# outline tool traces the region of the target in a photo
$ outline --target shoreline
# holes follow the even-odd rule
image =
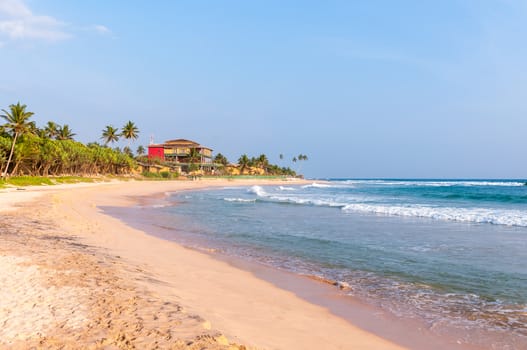
[[[284,349],[289,348],[320,348],[401,349],[405,348],[358,327],[331,312],[326,308],[307,301],[293,292],[268,281],[260,274],[241,269],[240,266],[153,236],[129,226],[123,221],[106,215],[99,210],[100,206],[114,206],[125,207],[136,203],[136,198],[168,192],[230,185],[277,184],[282,182],[276,181],[238,180],[232,181],[205,180],[188,182],[133,182],[78,186],[66,186],[67,190],[52,188],[36,201],[26,203],[20,208],[33,210],[32,214],[20,214],[40,220],[49,220],[58,225],[62,234],[84,245],[118,258],[120,267],[115,271],[121,278],[132,277],[136,289],[145,290],[156,296],[156,300],[179,305],[190,314],[195,314],[206,319],[192,330],[197,337],[203,330],[220,329],[221,341],[214,340],[215,345],[224,346],[240,343],[252,348]],[[319,284],[321,288],[332,288],[313,281],[307,281],[312,285]],[[131,272],[132,266],[141,271]],[[140,279],[133,275],[138,273],[142,275]]]

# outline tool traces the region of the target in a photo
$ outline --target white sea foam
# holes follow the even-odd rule
[[[315,183],[317,182],[311,184],[302,186],[302,188],[328,188],[335,187],[335,186],[328,184]]]
[[[426,181],[408,181],[400,180],[402,181],[392,180],[347,180],[338,182],[341,183],[350,185],[361,184],[384,185],[389,186],[424,186],[435,187],[468,186],[491,186],[512,187],[525,186],[525,182],[503,181],[442,181],[438,180]]]
[[[223,198],[224,201],[231,202],[254,202],[257,200],[255,199],[236,198]]]
[[[349,204],[341,208],[344,211],[377,214],[392,216],[417,217],[428,218],[439,220],[459,221],[463,222],[484,223],[512,226],[522,226],[527,227],[527,213],[519,210],[503,210],[480,208],[465,208],[443,207],[444,208],[421,206],[392,206],[378,205],[356,204]]]
[[[253,193],[260,197],[264,197],[268,196],[267,192],[265,192],[265,190],[260,186],[257,185],[250,187],[248,190],[249,193]]]
[[[282,191],[294,191],[297,189],[290,187],[279,186],[279,190]]]
[[[259,197],[268,201],[272,201],[276,202],[297,204],[304,205],[324,206],[333,207],[342,207],[346,206],[349,202],[341,202],[329,199],[320,198],[304,197],[286,195],[282,195],[270,194],[266,192],[259,186],[254,186],[249,189],[249,192],[256,194]]]
[[[399,205],[368,204],[359,202],[349,203],[358,199],[354,198],[316,198],[309,196],[303,196],[279,195],[267,193],[261,186],[253,186],[248,190],[264,200],[303,205],[307,205],[333,207],[340,207],[344,211],[362,213],[377,214],[389,216],[416,217],[440,220],[480,223],[487,223],[499,225],[516,226],[520,226],[527,227],[527,213],[521,210],[480,208],[433,207],[424,205],[409,205],[405,206]]]
[[[309,198],[293,197],[271,196],[266,197],[270,200],[275,201],[289,203],[305,205],[323,206],[330,207],[343,207],[347,205],[347,203],[335,201],[333,200]]]
[[[305,205],[332,207],[340,207],[344,211],[351,212],[375,214],[391,216],[427,218],[438,220],[455,221],[477,223],[486,223],[500,225],[527,227],[527,212],[515,209],[473,208],[443,207],[430,206],[417,204],[403,205],[398,204],[365,203],[364,198],[356,198],[349,196],[339,198],[323,197],[315,197],[311,195],[298,195],[269,193],[259,186],[253,186],[248,191],[255,194],[260,198],[267,201]],[[315,183],[307,186],[320,185],[324,187],[329,185]]]

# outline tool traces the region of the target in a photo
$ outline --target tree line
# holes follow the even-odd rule
[[[67,124],[61,125],[49,120],[44,127],[40,128],[31,119],[34,113],[27,110],[27,106],[19,102],[9,106],[8,110],[2,109],[1,117],[6,123],[0,126],[0,170],[4,179],[9,175],[25,175],[38,176],[61,175],[90,175],[125,174],[131,172],[136,165],[132,152],[125,152],[118,149],[113,149],[103,145],[94,142],[86,145],[73,139],[75,134]],[[136,140],[139,132],[134,123],[128,122],[120,135],[129,140]],[[103,131],[103,140],[106,138]]]
[[[238,159],[236,164],[239,169],[240,174],[244,174],[248,170],[252,168],[257,168],[263,170],[264,174],[268,175],[285,176],[296,176],[296,172],[289,167],[282,166],[275,164],[270,163],[269,159],[265,154],[261,154],[256,157],[250,157],[246,154],[242,154]],[[229,161],[225,156],[220,153],[218,153],[213,160],[215,164],[220,164],[226,167],[230,165]],[[301,160],[308,160],[307,156],[302,155]],[[280,154],[280,159],[283,160],[283,156],[284,155]],[[295,156],[293,162],[297,161]]]

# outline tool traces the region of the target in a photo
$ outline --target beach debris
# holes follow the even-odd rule
[[[350,284],[346,282],[329,279],[321,276],[315,275],[303,275],[306,277],[315,281],[334,286],[340,289],[340,290],[347,291],[352,290],[352,288]]]
[[[346,282],[341,281],[337,281],[335,285],[340,289],[343,290],[351,290],[352,288],[350,284]]]

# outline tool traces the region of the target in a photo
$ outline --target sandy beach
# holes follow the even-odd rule
[[[402,347],[353,325],[322,307],[311,303],[293,293],[257,277],[252,273],[206,254],[153,237],[101,212],[100,207],[136,205],[138,197],[182,190],[232,185],[231,181],[202,181],[146,182],[137,181],[127,182],[58,186],[21,190],[4,190],[0,192],[0,214],[2,221],[0,252],[0,348],[26,349],[32,348],[179,349],[402,349]],[[256,182],[239,180],[235,185],[248,185]]]

